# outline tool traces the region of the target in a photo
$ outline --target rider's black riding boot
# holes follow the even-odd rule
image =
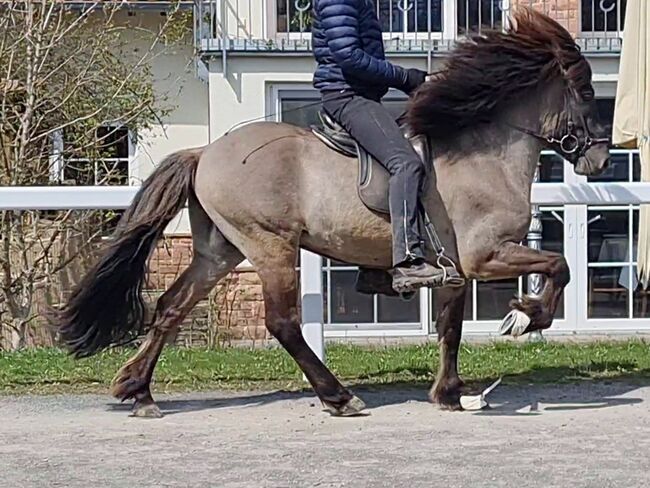
[[[421,218],[418,202],[420,190],[424,177],[424,165],[419,159],[414,161],[409,159],[400,165],[390,179],[389,197],[393,237],[393,259],[394,267],[392,271],[393,280],[392,287],[398,293],[412,292],[421,287],[462,286],[464,281],[451,261],[439,262],[437,267],[425,261],[424,244],[421,238],[420,224]]]

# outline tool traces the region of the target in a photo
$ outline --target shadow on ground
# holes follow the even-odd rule
[[[643,386],[650,386],[650,370],[633,370],[634,364],[608,362],[585,365],[535,368],[504,378],[504,385],[496,389],[489,397],[492,407],[475,414],[488,416],[511,415],[537,415],[544,411],[597,409],[641,403],[642,399],[630,397],[630,393]],[[278,391],[240,395],[224,393],[222,398],[211,394],[186,394],[187,399],[166,398],[156,401],[165,415],[169,415],[223,408],[247,408],[286,400],[309,399],[315,407],[320,408],[320,402],[309,388],[294,392]],[[385,382],[375,383],[371,381],[358,383],[343,382],[364,400],[370,409],[411,402],[428,402],[428,391],[431,382],[419,381],[389,383]],[[464,391],[468,394],[478,392],[497,378],[486,378],[467,385]],[[128,402],[123,404],[109,404],[108,409],[118,411],[129,411],[132,405]],[[622,372],[608,375],[606,379],[594,379],[588,374],[601,373],[618,370]],[[376,376],[403,373],[404,368],[397,371],[378,371]],[[424,376],[429,371],[410,371],[415,375]]]

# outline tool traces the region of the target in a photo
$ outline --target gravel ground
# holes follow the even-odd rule
[[[129,408],[103,396],[44,396],[0,397],[0,486],[5,487],[229,487],[490,487],[569,487],[573,488],[642,487],[650,486],[650,388],[619,383],[575,385],[498,387],[490,398],[492,409],[481,412],[441,413],[426,401],[426,392],[419,389],[356,389],[370,407],[367,417],[329,418],[312,395],[259,392],[161,396],[159,404],[167,416],[159,420],[129,418]]]

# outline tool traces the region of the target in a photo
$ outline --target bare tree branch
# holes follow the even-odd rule
[[[190,24],[173,8],[166,17],[155,16],[159,25],[149,28],[138,24],[139,19],[120,15],[122,2],[89,2],[80,8],[73,8],[59,0],[0,1],[0,185],[40,185],[57,183],[59,173],[71,172],[78,183],[109,184],[123,177],[118,173],[122,159],[116,157],[116,141],[123,145],[124,127],[135,133],[159,125],[170,108],[165,95],[154,91],[151,63],[166,52],[166,43],[182,38],[177,33],[187,32]],[[12,347],[25,345],[30,330],[39,320],[38,311],[44,300],[63,293],[62,287],[76,278],[89,255],[99,245],[107,223],[115,221],[115,213],[100,211],[77,212],[3,211],[0,216],[0,329],[3,325],[12,330]],[[53,156],[53,140],[61,141],[60,152]],[[57,175],[53,176],[53,164],[57,165]]]

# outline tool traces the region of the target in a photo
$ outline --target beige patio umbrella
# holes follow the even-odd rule
[[[650,143],[649,139],[650,129],[650,0],[628,0],[623,37],[613,128],[613,144],[630,149],[639,148],[641,159],[641,181],[650,182]],[[638,252],[638,266],[639,280],[646,289],[650,279],[650,205],[642,205],[640,213]]]

